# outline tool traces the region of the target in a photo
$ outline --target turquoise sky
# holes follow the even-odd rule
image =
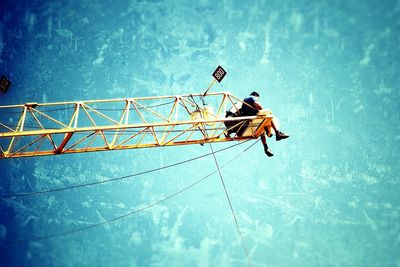
[[[222,170],[252,266],[400,266],[400,172],[399,83],[400,55],[399,51],[400,1],[243,1],[7,1],[0,2],[0,75],[6,75],[13,83],[8,92],[0,95],[0,105],[42,102],[164,95],[204,92],[211,80],[211,74],[219,64],[229,72],[223,82],[211,89],[215,91],[229,91],[242,99],[255,90],[261,94],[260,102],[279,118],[282,130],[291,135],[286,141],[267,140],[276,156],[267,159],[260,142],[242,153],[254,140],[217,154],[217,160],[222,165],[239,156]],[[115,182],[71,190],[18,198],[0,198],[0,266],[249,266],[239,238],[219,176],[215,174],[185,191],[146,210],[100,226],[51,238],[32,240],[36,238],[76,230],[116,218],[175,193],[217,169],[213,157],[209,156],[183,165]],[[0,161],[0,195],[5,195],[78,185],[141,172],[210,153],[210,146],[195,146],[119,151],[5,160]],[[12,123],[8,114],[0,114],[0,122]],[[213,145],[217,151],[235,143]],[[14,240],[28,240],[18,244]]]

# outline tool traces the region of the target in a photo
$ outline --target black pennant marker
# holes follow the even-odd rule
[[[221,82],[227,73],[223,68],[219,65],[212,75],[219,83]]]
[[[4,93],[6,93],[9,88],[11,84],[11,81],[9,80],[4,76],[3,75],[0,79],[0,90]]]

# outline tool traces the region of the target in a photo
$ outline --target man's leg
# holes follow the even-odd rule
[[[264,151],[265,153],[268,157],[272,157],[274,155],[271,150],[269,150],[266,140],[265,134],[264,134],[262,135],[261,136],[261,140],[264,147]]]
[[[290,136],[282,132],[277,129],[274,123],[274,120],[272,120],[271,123],[271,125],[275,132],[276,136],[276,141],[281,141],[279,140],[285,139],[289,137]]]

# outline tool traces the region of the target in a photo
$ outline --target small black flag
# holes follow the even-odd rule
[[[6,92],[10,86],[11,85],[11,81],[9,80],[4,76],[3,75],[0,79],[0,89],[3,93],[7,93]]]
[[[212,75],[216,80],[220,83],[227,73],[223,68],[219,65]]]

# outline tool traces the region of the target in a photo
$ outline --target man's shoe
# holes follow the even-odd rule
[[[268,147],[264,147],[264,151],[265,153],[268,157],[272,157],[274,155],[271,150],[270,151]]]
[[[279,131],[276,131],[276,141],[279,141],[285,139],[289,137],[290,136],[286,134]]]

